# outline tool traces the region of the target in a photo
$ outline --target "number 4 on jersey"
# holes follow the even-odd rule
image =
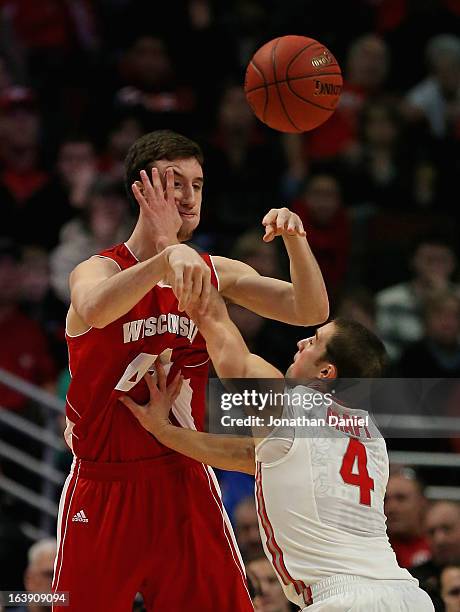
[[[367,468],[367,454],[365,446],[358,440],[351,437],[347,449],[343,458],[340,474],[344,482],[351,485],[359,487],[360,491],[360,504],[370,506],[371,504],[371,493],[374,489],[374,481],[369,475]],[[357,461],[357,471],[353,472],[356,459]]]

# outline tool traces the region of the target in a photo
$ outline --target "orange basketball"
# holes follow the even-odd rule
[[[332,53],[321,43],[313,39],[301,36],[289,35],[271,40],[256,51],[247,67],[244,87],[248,102],[258,118],[272,128],[284,132],[298,133],[314,129],[323,123],[331,116],[335,109],[341,94],[343,81],[340,67]]]

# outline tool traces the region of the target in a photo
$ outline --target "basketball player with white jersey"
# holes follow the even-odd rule
[[[58,543],[53,590],[70,592],[68,612],[128,612],[137,591],[143,594],[147,610],[246,612],[252,609],[241,560],[212,469],[170,450],[148,433],[118,400],[126,394],[138,403],[147,401],[149,394],[144,376],[159,358],[171,380],[185,379],[174,403],[172,420],[179,427],[202,430],[209,359],[204,339],[184,309],[192,304],[205,311],[212,286],[218,288],[227,298],[262,315],[294,324],[316,324],[328,317],[327,296],[321,273],[308,245],[300,219],[286,208],[269,211],[264,220],[266,242],[282,235],[290,258],[292,283],[263,277],[241,262],[199,253],[180,242],[189,239],[199,222],[203,182],[202,155],[198,144],[174,132],[160,131],[143,136],[131,147],[126,160],[126,182],[140,209],[137,225],[128,240],[80,264],[70,275],[71,302],[66,325],[71,381],[66,400],[66,440],[74,454],[73,467],[62,492],[58,521]],[[227,468],[236,467],[229,457]]]
[[[253,439],[180,430],[168,421],[171,398],[181,386],[180,378],[168,387],[160,363],[157,367],[159,378],[158,386],[150,376],[147,381],[151,391],[151,401],[141,407],[128,398],[121,398],[143,425],[164,444],[193,458],[223,468],[226,456],[239,457],[240,470],[256,473],[256,498],[261,536],[267,557],[271,561],[288,598],[303,610],[335,612],[432,612],[434,608],[429,597],[407,571],[399,567],[387,537],[383,505],[389,467],[385,442],[365,411],[346,407],[319,389],[337,378],[374,378],[380,376],[385,363],[385,348],[376,336],[356,322],[338,319],[319,328],[313,337],[300,341],[292,364],[287,371],[286,379],[315,381],[308,386],[298,385],[288,392],[305,397],[316,395],[314,407],[307,415],[318,424],[310,434],[301,420],[306,413],[302,402],[285,403],[281,417],[288,419],[287,427],[256,441],[255,452]],[[223,300],[213,291],[211,306],[206,314],[191,313],[206,341],[209,354],[219,378],[262,378],[283,379],[281,372],[258,356],[251,354],[239,332],[228,316]],[[255,435],[260,436],[260,428],[253,428]]]

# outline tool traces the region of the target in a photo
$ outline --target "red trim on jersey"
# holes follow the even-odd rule
[[[294,586],[297,595],[301,595],[307,587],[302,581],[293,579],[286,568],[284,561],[284,556],[282,550],[276,541],[274,531],[267,514],[263,493],[261,464],[257,461],[256,466],[256,494],[258,503],[257,508],[258,514],[265,533],[267,547],[272,557],[272,564],[286,586],[290,584]]]
[[[246,581],[246,575],[244,566],[240,560],[240,554],[234,539],[234,534],[229,530],[231,529],[227,523],[225,516],[226,512],[222,502],[221,495],[216,486],[209,472],[209,467],[202,463],[202,465],[206,475],[211,493],[221,513],[223,524],[223,530],[236,564],[242,576],[245,587],[247,590]]]

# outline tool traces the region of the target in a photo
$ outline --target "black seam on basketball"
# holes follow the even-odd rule
[[[247,95],[248,94],[264,87],[269,87],[278,83],[285,83],[289,81],[298,81],[304,79],[310,79],[315,78],[321,76],[342,76],[342,72],[338,72],[334,73],[320,73],[316,75],[309,75],[298,77],[292,77],[288,79],[283,80],[279,80],[272,83],[266,83],[263,85],[258,86],[246,91]]]
[[[256,89],[265,88],[265,99],[263,111],[262,116],[264,122],[265,120],[266,111],[268,104],[269,90],[266,81],[265,76],[263,72],[255,63],[252,59],[250,63],[253,67],[259,74],[262,78],[264,82],[264,85],[257,87],[250,91],[255,91]]]
[[[324,110],[333,111],[336,109],[334,108],[326,107],[315,103],[305,98],[293,90],[290,85],[289,81],[288,80],[287,85],[290,91],[297,97],[305,102],[306,102],[316,107]]]
[[[303,131],[297,127],[289,115],[285,107],[284,102],[280,93],[278,85],[275,80],[275,84],[279,99],[284,112],[288,120],[295,129],[300,132]],[[273,46],[272,53],[272,65],[275,79],[277,75],[276,68],[276,49],[278,45],[279,41]],[[268,86],[267,91],[268,93]]]
[[[323,45],[317,41],[313,41],[304,47],[299,50],[289,62],[286,68],[286,77],[287,79],[288,72],[291,65],[305,50],[315,45],[315,44],[319,46],[319,47],[323,47]]]

